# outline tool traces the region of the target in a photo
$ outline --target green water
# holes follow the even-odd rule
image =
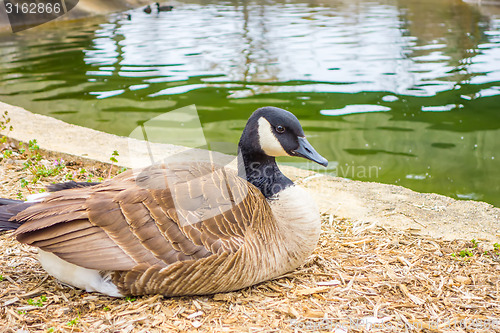
[[[139,124],[162,113],[193,104],[197,107],[207,142],[236,142],[250,113],[258,107],[271,105],[288,109],[298,116],[311,142],[321,154],[330,160],[328,172],[349,178],[400,185],[422,192],[434,192],[457,198],[483,200],[500,207],[500,16],[494,16],[494,8],[485,15],[476,7],[454,0],[362,1],[222,1],[184,2],[168,13],[147,15],[139,9],[131,12],[131,21],[118,14],[83,21],[44,26],[20,33],[0,35],[0,100],[76,124],[126,136]],[[309,167],[301,161],[290,159],[283,162]]]

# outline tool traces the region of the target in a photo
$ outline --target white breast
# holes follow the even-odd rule
[[[278,246],[285,248],[289,259],[287,264],[286,271],[292,270],[302,264],[305,260],[314,250],[318,242],[321,228],[321,223],[319,211],[313,199],[306,190],[299,186],[293,185],[278,193],[277,197],[268,201],[278,224],[278,233],[282,238],[282,242]]]

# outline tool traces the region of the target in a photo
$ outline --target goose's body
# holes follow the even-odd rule
[[[128,171],[100,184],[61,190],[50,194],[38,203],[30,203],[16,214],[7,222],[20,224],[15,233],[19,241],[39,248],[41,265],[50,274],[65,283],[90,291],[96,291],[112,296],[151,294],[162,294],[168,296],[206,294],[235,290],[281,275],[298,267],[314,249],[319,238],[320,218],[315,203],[305,190],[295,185],[278,170],[273,155],[282,154],[302,156],[323,164],[327,163],[306,141],[296,118],[286,111],[270,107],[257,110],[249,120],[241,138],[238,172],[207,163],[176,163],[150,166],[139,173]],[[281,133],[282,126],[288,130],[287,137],[272,134],[275,128]]]

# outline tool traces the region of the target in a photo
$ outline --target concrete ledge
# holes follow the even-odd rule
[[[310,191],[315,198],[323,214],[349,219],[361,229],[376,226],[391,227],[437,238],[470,240],[474,239],[489,243],[500,242],[500,209],[486,203],[473,201],[460,201],[440,195],[420,193],[398,186],[368,182],[352,181],[347,179],[325,176],[296,168],[282,166],[283,172]],[[45,116],[32,113],[21,108],[0,102],[0,112],[9,111],[13,132],[4,133],[17,140],[25,142],[35,138],[42,149],[84,157],[102,162],[109,162],[109,158],[115,149],[121,154],[118,159],[120,165],[129,167],[134,165],[132,158],[137,158],[137,152],[129,153],[128,138],[117,136],[70,124]],[[156,147],[173,154],[185,151],[188,148],[172,145],[160,145]],[[189,153],[195,158],[199,158],[201,150],[189,149]],[[234,159],[234,157],[218,154],[222,158]]]
[[[121,153],[128,151],[128,144],[125,138],[74,125],[46,116],[32,113],[22,108],[10,105],[0,102],[0,114],[4,111],[8,111],[13,131],[9,132],[3,131],[3,133],[19,141],[28,142],[29,140],[36,139],[40,147],[46,150],[60,152],[72,155],[80,156],[103,162],[109,162],[109,158],[115,149]],[[128,166],[124,160],[129,160],[128,154],[119,159],[122,166]]]

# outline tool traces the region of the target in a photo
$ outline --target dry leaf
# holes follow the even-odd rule
[[[326,287],[316,287],[314,288],[309,288],[298,290],[295,294],[299,296],[311,295],[313,294],[325,292],[331,289],[332,288]]]
[[[305,318],[306,317],[313,318],[323,318],[324,316],[324,312],[322,311],[306,309],[304,313]]]

